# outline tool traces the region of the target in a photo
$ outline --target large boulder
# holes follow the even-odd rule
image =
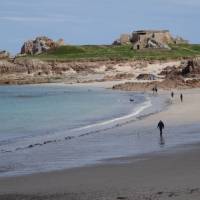
[[[182,74],[184,76],[195,76],[200,75],[200,58],[195,58],[191,60],[189,60],[185,63],[183,63]]]
[[[49,50],[52,49],[56,48],[60,46],[64,45],[64,41],[65,40],[61,39],[57,41],[54,41],[51,39],[45,36],[40,36],[42,37],[38,37],[34,40],[29,40],[24,43],[21,49],[21,54],[26,54],[31,55],[40,54]]]
[[[153,74],[140,74],[136,77],[137,79],[138,80],[155,80],[158,78]]]

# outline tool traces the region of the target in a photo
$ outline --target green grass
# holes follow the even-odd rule
[[[141,60],[139,59],[148,60],[165,60],[169,59],[188,58],[198,56],[200,56],[200,44],[183,44],[181,45],[171,45],[172,50],[142,50],[138,51],[136,50],[132,50],[131,45],[118,46],[106,45],[93,45],[71,46],[63,46],[45,53],[35,56],[28,56],[28,57],[51,61],[55,60],[64,61],[78,61],[85,60],[89,61],[104,60]]]

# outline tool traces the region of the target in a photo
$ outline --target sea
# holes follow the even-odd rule
[[[164,148],[154,140],[150,143],[152,134],[155,129],[152,129],[150,133],[146,130],[139,129],[133,125],[124,132],[124,126],[128,126],[138,121],[147,116],[165,109],[169,106],[170,102],[165,96],[156,96],[149,93],[125,92],[97,87],[93,87],[66,85],[48,85],[42,85],[4,86],[0,86],[0,176],[14,176],[65,169],[86,166],[100,163],[104,160],[126,156],[136,155],[150,152]]]

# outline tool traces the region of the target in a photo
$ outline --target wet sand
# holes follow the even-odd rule
[[[117,159],[118,161],[122,160],[126,162],[115,164],[114,159],[102,165],[99,165],[47,173],[37,174],[22,177],[0,178],[0,199],[50,199],[75,199],[126,199],[181,199],[199,199],[200,193],[200,161],[199,157],[200,151],[200,144],[192,144],[190,145],[184,145],[157,153],[153,153],[134,157]],[[155,122],[161,119],[169,126],[173,127],[178,125],[180,127],[186,124],[198,123],[200,120],[200,89],[195,90],[175,91],[175,97],[172,101],[172,105],[166,110],[160,113],[155,114],[143,119],[138,122],[141,126],[155,126]],[[182,91],[184,96],[183,104],[180,102],[179,95]],[[127,126],[131,127],[131,123]],[[123,130],[126,130],[126,125]]]

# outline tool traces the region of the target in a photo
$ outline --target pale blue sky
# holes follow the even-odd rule
[[[0,0],[0,37],[0,49],[5,49],[15,53],[19,51],[22,44],[25,40],[34,38],[39,35],[45,35],[55,39],[63,38],[67,43],[74,44],[109,44],[122,33],[128,33],[138,29],[170,29],[173,34],[182,36],[194,43],[200,43],[200,30],[199,26],[200,12],[200,0],[55,0]]]

